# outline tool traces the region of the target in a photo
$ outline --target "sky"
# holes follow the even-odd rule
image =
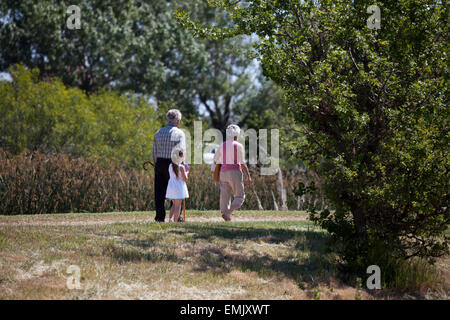
[[[7,81],[12,81],[12,79],[9,73],[4,72],[0,72],[0,81],[6,80]]]

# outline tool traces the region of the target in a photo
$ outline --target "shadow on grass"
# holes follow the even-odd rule
[[[173,230],[170,232],[181,234],[190,233],[194,234],[194,239],[203,240],[210,242],[217,238],[220,238],[232,240],[263,240],[264,242],[276,244],[283,243],[290,240],[302,237],[305,237],[309,240],[318,240],[322,242],[326,236],[324,232],[291,230],[284,228],[276,228],[272,227],[268,228],[259,228],[255,226],[249,227],[230,225],[206,225],[186,224],[182,230]]]
[[[309,258],[299,259],[293,255],[285,259],[278,259],[266,254],[260,254],[256,253],[248,254],[227,254],[223,250],[216,248],[206,248],[201,250],[198,264],[193,271],[202,272],[210,270],[215,273],[228,273],[235,269],[244,272],[255,272],[259,276],[264,278],[285,276],[294,280],[298,286],[304,289],[304,284],[307,283],[316,285],[320,282],[328,282],[329,278],[334,274],[334,265],[325,257],[317,253],[310,253]]]
[[[144,251],[139,248],[129,247],[125,247],[118,245],[113,244],[109,244],[103,249],[103,254],[110,256],[114,260],[120,263],[137,262],[150,262],[154,263],[159,262],[180,262],[183,260],[178,257],[175,253],[168,250],[153,248],[150,250]]]
[[[185,229],[195,233],[194,238],[204,239],[211,243],[213,239],[222,238],[228,240],[252,240],[272,244],[279,244],[293,241],[292,254],[281,258],[252,251],[241,253],[227,251],[217,246],[208,246],[200,249],[198,263],[194,271],[203,272],[210,270],[215,273],[227,273],[233,270],[256,272],[260,277],[272,277],[285,276],[294,280],[303,289],[306,282],[315,285],[319,282],[327,282],[335,270],[335,266],[330,260],[325,252],[325,242],[328,236],[324,232],[304,231],[299,231],[276,228],[265,229],[230,226],[212,226],[197,228],[191,225]]]
[[[320,282],[328,282],[329,278],[334,275],[335,266],[325,251],[325,242],[328,237],[326,233],[318,231],[294,230],[276,226],[241,226],[234,224],[215,225],[195,224],[178,224],[166,229],[167,235],[171,237],[175,236],[177,240],[174,245],[166,245],[164,237],[158,239],[150,235],[145,239],[122,239],[125,246],[109,245],[105,253],[121,263],[141,261],[162,262],[193,263],[192,272],[211,272],[217,274],[224,274],[236,270],[244,272],[254,272],[263,277],[280,277],[284,276],[292,279],[303,289],[306,283],[315,285]],[[231,250],[229,244],[242,243],[246,241],[252,241],[265,244],[286,244],[292,248],[292,252],[286,256],[278,257],[252,250],[246,250],[242,252]],[[191,243],[189,248],[182,256],[178,256],[174,249],[178,245]]]
[[[227,273],[235,269],[245,272],[255,272],[262,277],[285,276],[291,278],[301,287],[306,283],[316,283],[322,281],[328,282],[329,278],[333,275],[336,267],[325,252],[325,242],[328,236],[325,232],[294,230],[277,227],[271,227],[265,228],[253,226],[253,227],[230,225],[206,225],[188,224],[180,228],[169,231],[180,235],[184,235],[198,242],[205,242],[211,245],[201,248],[197,255],[197,264],[193,270],[199,272],[211,271],[215,273]],[[292,252],[288,257],[279,258],[253,251],[248,251],[244,253],[231,253],[219,245],[221,239],[236,243],[247,241],[254,241],[259,243],[278,244],[292,243]],[[215,246],[213,242],[219,242]]]

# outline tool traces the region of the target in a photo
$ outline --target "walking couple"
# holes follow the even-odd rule
[[[179,127],[182,116],[180,110],[172,109],[166,113],[167,125],[157,131],[154,137],[152,153],[155,166],[155,202],[156,212],[155,221],[164,222],[165,218],[165,199],[168,198],[171,202],[171,208],[169,222],[184,221],[180,216],[183,200],[189,197],[186,183],[189,175],[189,166],[183,162],[186,148],[185,133]],[[220,210],[224,220],[230,221],[233,211],[241,207],[245,199],[245,195],[243,174],[245,174],[247,183],[251,184],[251,178],[246,164],[244,146],[237,141],[240,134],[240,128],[236,125],[229,125],[226,132],[227,139],[219,148],[214,157],[214,164],[221,164],[220,177]]]

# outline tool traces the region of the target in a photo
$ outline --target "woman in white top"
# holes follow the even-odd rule
[[[184,154],[182,148],[174,148],[172,155],[172,161],[169,167],[169,173],[170,177],[167,188],[166,194],[166,198],[172,201],[172,206],[170,210],[170,215],[169,222],[173,222],[177,221],[181,210],[182,201],[189,196],[187,187],[186,182],[188,178],[188,172],[185,167],[182,163],[184,158]]]

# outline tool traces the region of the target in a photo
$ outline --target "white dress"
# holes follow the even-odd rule
[[[190,197],[189,196],[186,182],[182,179],[181,175],[181,171],[179,168],[178,173],[178,179],[176,176],[174,171],[173,170],[172,164],[170,164],[169,167],[169,171],[170,177],[167,188],[166,194],[166,198],[171,199],[177,199],[175,200],[182,199]]]

